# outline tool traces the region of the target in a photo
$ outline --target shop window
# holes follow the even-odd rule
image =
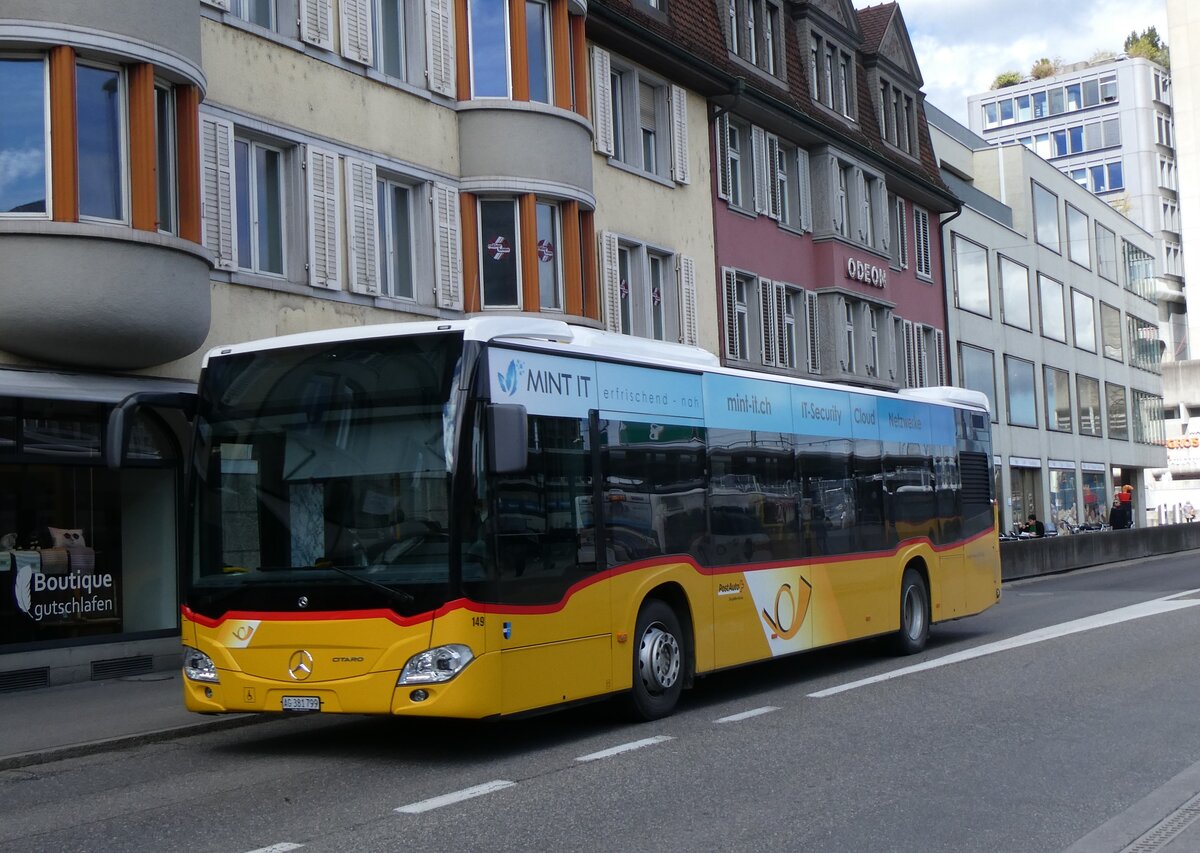
[[[0,91],[4,91],[4,119],[0,123],[0,163],[6,164],[0,186],[0,214],[43,215],[47,213],[48,182],[49,174],[47,154],[48,103],[46,81],[46,61],[40,57],[0,57]]]

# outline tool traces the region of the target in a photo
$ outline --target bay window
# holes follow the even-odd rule
[[[176,175],[176,148],[175,139],[176,117],[174,92],[168,85],[160,84],[155,86],[155,134],[157,169],[157,190],[158,230],[168,233],[176,233],[175,219],[177,186]]]
[[[560,269],[561,257],[557,249],[560,244],[560,235],[561,231],[559,209],[556,204],[539,201],[536,205],[536,229],[540,307],[544,310],[560,311],[563,307],[562,278]]]
[[[480,282],[483,308],[509,307],[520,308],[520,253],[516,251],[518,228],[518,206],[516,201],[511,199],[481,199],[478,204],[480,275]]]
[[[510,93],[509,30],[508,8],[506,0],[470,0],[468,18],[470,48],[471,88],[472,96],[478,98],[508,98]]]
[[[78,142],[79,210],[81,218],[125,222],[128,178],[128,165],[126,157],[125,106],[125,88],[123,72],[112,67],[78,64],[76,71],[76,93]]]
[[[0,123],[0,162],[6,165],[0,176],[0,214],[44,214],[48,212],[47,204],[49,176],[47,149],[49,127],[46,61],[40,57],[0,58],[0,91],[4,92],[4,116]]]
[[[529,100],[545,103],[552,103],[553,77],[551,64],[550,19],[550,5],[542,0],[526,0],[525,4],[527,57],[529,73]]]

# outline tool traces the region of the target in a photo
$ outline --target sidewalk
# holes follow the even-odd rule
[[[0,770],[8,769],[97,752],[123,745],[163,740],[186,733],[244,725],[262,718],[251,715],[202,716],[185,710],[182,696],[181,673],[177,670],[116,679],[72,684],[59,687],[0,694]]]

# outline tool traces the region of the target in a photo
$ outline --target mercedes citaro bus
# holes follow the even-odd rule
[[[619,694],[636,715],[650,720],[671,713],[683,689],[704,673],[867,637],[889,635],[902,653],[922,650],[931,624],[980,612],[999,600],[1001,581],[987,401],[982,394],[948,387],[889,393],[729,369],[704,350],[623,336],[542,318],[494,317],[329,330],[216,348],[206,355],[193,409],[194,433],[188,475],[188,540],[181,581],[186,706],[201,713],[302,711],[479,718],[519,714]],[[130,412],[147,400],[129,399],[113,415],[109,452],[118,454]]]

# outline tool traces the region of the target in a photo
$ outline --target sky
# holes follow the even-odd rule
[[[1060,59],[1068,64],[1089,59],[1100,49],[1121,53],[1126,36],[1154,25],[1169,47],[1165,0],[921,0],[898,0],[922,74],[927,101],[965,125],[967,96],[987,90],[999,72],[1012,69],[1026,76],[1035,61],[1040,58]],[[879,4],[880,0],[852,0],[857,9]]]

